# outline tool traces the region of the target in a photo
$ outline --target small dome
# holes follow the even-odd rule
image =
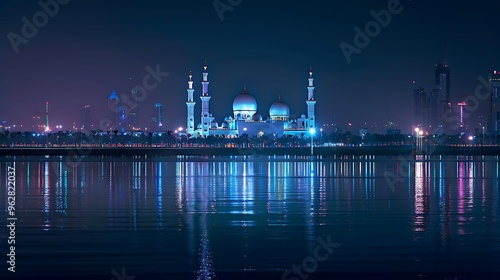
[[[302,113],[301,118],[306,118],[305,114],[303,114]]]
[[[262,121],[262,117],[259,113],[255,113],[252,117],[252,120],[256,122]]]
[[[216,120],[212,121],[210,126],[212,127],[210,128],[217,128],[218,126],[217,122],[215,121]]]
[[[222,128],[226,128],[225,129],[229,128],[229,123],[226,121],[225,120],[222,124]]]
[[[202,124],[200,122],[197,126],[198,129],[201,129],[202,128]]]
[[[288,105],[283,102],[279,99],[271,105],[269,112],[271,118],[289,118],[290,112]]]

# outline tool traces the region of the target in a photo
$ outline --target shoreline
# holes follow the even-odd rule
[[[180,155],[193,156],[222,156],[255,155],[277,155],[281,156],[290,155],[307,156],[311,155],[311,147],[289,148],[184,148],[173,148],[147,147],[143,148],[127,147],[108,147],[104,148],[98,147],[89,148],[83,147],[62,147],[36,148],[16,147],[14,148],[0,148],[0,156],[106,156],[176,156]],[[364,147],[314,147],[313,151],[313,155],[329,156],[340,155],[451,155],[483,155],[496,156],[500,155],[500,147],[496,146],[434,146],[427,149],[420,150],[416,150],[411,146],[366,146]]]

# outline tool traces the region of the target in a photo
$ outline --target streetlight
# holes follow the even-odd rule
[[[485,134],[484,136],[485,132],[485,128],[483,125],[482,130],[482,146],[484,146]]]
[[[323,132],[323,128],[320,128],[320,146],[324,145],[323,144],[322,141]]]
[[[417,150],[419,147],[419,142],[418,144],[419,139],[419,135],[420,129],[417,127],[418,128],[414,128],[416,129],[414,130],[416,134],[416,137],[415,144]]]
[[[309,131],[311,135],[310,138],[311,136],[311,156],[313,156],[313,139],[315,132],[316,132],[314,127],[311,127],[309,130]]]

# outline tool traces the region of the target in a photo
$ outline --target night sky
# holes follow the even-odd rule
[[[107,98],[113,89],[120,95],[141,84],[148,65],[155,68],[158,63],[161,71],[170,73],[156,89],[148,92],[145,100],[139,103],[139,119],[147,125],[155,102],[164,103],[164,122],[167,130],[186,125],[187,74],[192,68],[195,89],[196,123],[199,123],[202,66],[206,58],[208,64],[211,100],[210,109],[219,123],[232,113],[232,100],[242,91],[244,83],[258,101],[258,112],[267,118],[270,105],[280,96],[290,106],[292,118],[306,112],[307,82],[309,67],[313,67],[315,79],[316,115],[318,124],[333,123],[356,134],[357,129],[377,124],[376,132],[382,132],[387,121],[395,121],[405,133],[411,130],[413,81],[427,89],[433,86],[434,64],[446,58],[452,73],[452,101],[457,102],[474,93],[480,75],[486,77],[491,69],[500,68],[500,23],[498,19],[498,1],[401,1],[402,12],[392,15],[391,22],[358,54],[353,54],[349,64],[338,45],[342,42],[354,45],[355,26],[363,28],[373,17],[369,11],[387,9],[389,1],[274,1],[244,0],[231,11],[224,12],[222,22],[211,0],[155,1],[102,1],[72,0],[60,6],[59,10],[26,44],[20,43],[16,54],[8,36],[10,31],[22,37],[23,16],[33,23],[33,15],[42,10],[37,1],[0,1],[0,66],[0,119],[12,124],[30,126],[33,113],[43,114],[45,100],[50,102],[50,126],[61,125],[66,129],[80,122],[80,109],[87,104],[92,106],[94,121],[106,115]],[[488,103],[483,102],[475,117],[482,115]],[[241,1],[220,0],[221,3],[237,3]]]

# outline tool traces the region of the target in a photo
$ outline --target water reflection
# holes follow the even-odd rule
[[[357,256],[361,254],[370,261],[378,261],[390,267],[402,255],[379,251],[371,256],[371,244],[392,242],[393,246],[401,250],[411,250],[409,260],[441,262],[446,269],[475,258],[484,259],[486,264],[500,260],[497,244],[491,241],[500,239],[499,212],[498,157],[419,157],[404,163],[395,158],[368,156],[339,156],[329,159],[302,157],[182,157],[151,160],[136,158],[115,160],[109,158],[91,159],[78,163],[66,163],[60,158],[38,159],[20,159],[16,162],[20,216],[25,219],[26,229],[34,237],[42,231],[60,230],[65,234],[86,230],[113,234],[99,240],[97,247],[103,246],[106,252],[125,251],[135,255],[140,247],[155,248],[153,258],[166,261],[148,269],[171,269],[194,273],[197,279],[215,278],[218,273],[227,269],[259,271],[280,270],[298,262],[313,251],[317,236],[332,235],[347,248],[356,248],[343,253],[343,268],[339,268],[333,261],[324,263],[321,268],[327,271],[355,268]],[[119,247],[105,241],[132,231],[134,246]],[[389,188],[385,175],[387,170],[403,175],[393,189]],[[148,262],[135,259],[131,266],[154,266]],[[49,242],[36,248],[42,250],[54,245]],[[405,264],[415,270],[413,261]],[[6,174],[6,162],[1,162],[3,169]]]

